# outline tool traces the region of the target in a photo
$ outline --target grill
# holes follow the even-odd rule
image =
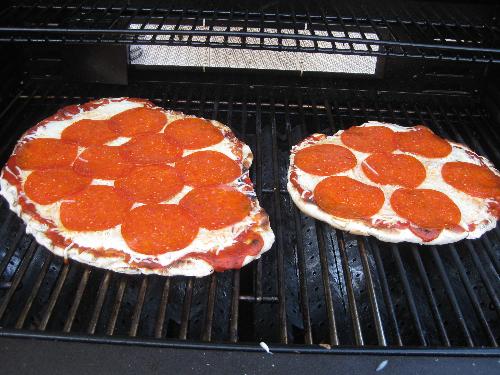
[[[498,92],[486,82],[477,82],[482,75],[498,80],[496,62],[500,62],[499,30],[491,16],[491,7],[474,5],[472,14],[467,5],[445,7],[441,4],[409,4],[414,7],[344,8],[317,7],[313,10],[222,10],[175,7],[127,5],[46,2],[7,6],[0,14],[0,40],[5,51],[2,76],[7,77],[0,103],[0,164],[5,162],[22,132],[65,105],[111,96],[145,97],[163,107],[225,122],[255,152],[251,174],[259,200],[270,216],[276,240],[272,249],[257,261],[240,270],[221,273],[200,279],[179,277],[131,276],[105,271],[56,257],[35,242],[3,199],[0,203],[0,337],[56,338],[67,341],[249,351],[263,350],[257,345],[263,341],[275,352],[481,356],[492,357],[500,355],[499,293],[500,231],[497,227],[480,238],[443,246],[424,247],[407,244],[390,244],[336,230],[299,212],[286,192],[286,174],[290,147],[312,132],[331,133],[372,119],[409,126],[424,123],[439,135],[463,143],[500,166]],[[213,69],[209,73],[128,66],[128,85],[70,81],[61,69],[67,60],[58,51],[66,44],[161,44],[214,47],[318,52],[327,40],[331,45],[321,52],[379,56],[386,69],[384,79],[337,76],[305,75],[299,79],[285,75]],[[249,39],[269,37],[251,28],[276,28],[278,43],[250,46]],[[332,30],[376,33],[378,40],[333,37]],[[157,31],[127,28],[135,24],[158,24]],[[280,28],[298,31],[287,35],[295,44],[287,44]],[[23,68],[17,71],[14,55],[21,59]],[[228,38],[242,38],[237,46],[230,45]],[[226,24],[227,30],[218,31],[214,25]],[[306,21],[308,33],[299,33]],[[20,53],[29,44],[30,52]]]

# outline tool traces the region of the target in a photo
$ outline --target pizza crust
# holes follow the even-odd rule
[[[69,232],[60,224],[58,216],[49,210],[58,211],[58,207],[45,207],[30,201],[18,187],[10,183],[4,174],[18,176],[18,185],[22,186],[29,173],[20,170],[12,171],[7,164],[0,175],[0,193],[7,201],[11,210],[17,214],[26,224],[26,232],[32,234],[39,243],[55,254],[97,267],[128,274],[156,274],[168,276],[180,275],[202,277],[214,272],[212,265],[201,259],[189,255],[216,249],[218,253],[236,242],[237,236],[245,231],[252,231],[259,234],[264,242],[258,254],[245,257],[242,267],[257,258],[270,249],[274,241],[274,235],[270,227],[268,217],[257,201],[248,173],[253,157],[250,148],[237,139],[228,127],[216,121],[211,120],[212,124],[221,130],[225,137],[220,143],[198,150],[185,150],[183,155],[202,150],[213,150],[221,152],[241,163],[243,174],[230,185],[249,197],[252,203],[251,213],[243,221],[217,231],[210,237],[208,231],[201,229],[207,237],[199,239],[200,233],[194,241],[199,240],[192,246],[194,242],[186,248],[157,256],[152,256],[136,253],[127,246],[119,234],[119,226],[106,231],[94,232]],[[61,109],[57,114],[43,121],[27,131],[20,139],[13,154],[22,142],[35,138],[59,138],[63,129],[81,118],[104,119],[122,111],[140,106],[154,107],[150,102],[139,99],[117,98],[115,99],[104,99],[79,106],[72,106]],[[20,202],[20,197],[35,206],[38,216],[43,212],[54,222],[53,226],[42,222],[33,215],[24,211]],[[47,236],[48,230],[55,230],[70,244],[66,247],[60,246]],[[163,111],[168,117],[168,123],[180,118],[191,117],[178,112]],[[192,189],[186,186],[183,191],[164,203],[176,203]],[[125,143],[130,138],[120,137],[106,144],[117,145]],[[94,179],[92,184],[105,185],[112,185],[112,181]],[[103,247],[103,237],[110,247]],[[112,250],[108,255],[105,249]]]
[[[299,209],[306,214],[339,229],[358,235],[373,236],[382,241],[395,243],[404,242],[409,242],[428,245],[437,245],[450,243],[465,239],[475,239],[496,226],[497,218],[488,209],[488,204],[491,200],[473,197],[455,189],[443,181],[440,173],[429,174],[419,188],[427,188],[441,191],[449,196],[459,207],[462,213],[462,220],[461,224],[466,230],[462,233],[444,229],[435,240],[425,242],[408,228],[382,228],[371,225],[375,220],[380,220],[389,225],[404,221],[391,208],[389,202],[390,194],[399,187],[378,185],[367,178],[361,170],[360,164],[369,154],[350,149],[355,155],[358,162],[354,169],[338,174],[348,176],[367,184],[379,187],[383,190],[386,200],[381,210],[371,218],[371,223],[363,220],[345,219],[333,216],[319,208],[309,196],[313,195],[314,187],[322,180],[329,176],[315,176],[300,170],[294,164],[295,153],[301,149],[315,144],[330,143],[341,145],[348,148],[340,141],[340,134],[344,131],[340,130],[332,136],[326,136],[322,134],[313,134],[292,148],[290,156],[290,166],[288,172],[287,189],[292,199]],[[412,154],[408,154],[418,159],[427,167],[433,164],[456,160],[485,165],[496,174],[500,175],[491,162],[475,153],[467,147],[461,144],[449,142],[452,146],[452,152],[448,157],[440,159],[431,159]],[[411,131],[415,128],[371,121],[360,126],[385,126],[397,131]],[[291,173],[296,172],[299,185],[305,192],[301,193],[291,181]],[[469,224],[473,224],[474,229],[470,229]]]

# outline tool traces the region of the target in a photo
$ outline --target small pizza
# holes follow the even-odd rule
[[[241,268],[272,247],[274,239],[267,214],[260,206],[249,177],[249,169],[253,158],[250,148],[239,140],[228,127],[218,122],[164,110],[143,99],[114,98],[94,101],[81,105],[68,106],[31,128],[21,137],[0,176],[1,194],[8,202],[11,209],[25,221],[27,232],[32,234],[38,242],[57,255],[102,268],[124,273],[138,273],[168,275],[204,276],[216,271]]]
[[[443,139],[424,126],[408,127],[376,122],[369,122],[362,125],[339,131],[335,135],[313,134],[292,148],[291,152],[287,188],[293,200],[301,211],[336,228],[360,235],[370,235],[387,242],[410,242],[424,244],[443,244],[455,242],[466,238],[473,239],[494,228],[500,215],[500,174],[486,158],[478,155],[466,146]]]

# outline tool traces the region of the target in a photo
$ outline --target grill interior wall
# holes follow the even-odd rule
[[[101,335],[118,335],[143,338],[175,338],[207,341],[350,345],[433,346],[497,346],[500,339],[499,298],[500,229],[495,229],[478,240],[461,242],[455,245],[432,247],[393,245],[337,231],[300,213],[286,193],[286,173],[290,146],[312,132],[333,132],[371,119],[409,125],[425,123],[440,135],[467,144],[499,166],[500,162],[498,124],[491,119],[476,96],[344,89],[326,89],[309,87],[181,82],[137,82],[125,87],[93,84],[79,85],[34,80],[27,82],[0,115],[0,163],[5,162],[21,132],[65,105],[107,96],[136,96],[149,98],[164,107],[218,120],[229,125],[254,153],[252,176],[259,199],[269,214],[277,238],[274,247],[258,261],[240,271],[231,271],[201,279],[127,276],[87,267],[74,262],[66,263],[38,246],[31,236],[25,235],[23,223],[0,201],[0,326],[6,329],[41,330]]]

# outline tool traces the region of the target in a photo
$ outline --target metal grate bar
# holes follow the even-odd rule
[[[495,268],[496,272],[500,274],[500,262],[497,257],[493,252],[494,247],[487,235],[483,236],[482,236],[481,240],[485,246],[485,248],[490,260]]]
[[[325,297],[325,308],[326,306],[329,325],[330,345],[338,345],[340,344],[335,316],[335,312],[331,290],[329,276],[327,251],[324,237],[325,235],[324,224],[316,220],[316,235],[318,243],[321,267],[323,286]],[[324,107],[325,107],[327,114],[329,126],[328,133],[332,133],[334,128],[334,124],[330,105],[327,99],[325,99]],[[285,118],[288,135],[290,133],[291,125],[290,126],[288,103],[286,103],[286,111]],[[289,150],[292,146],[289,141]]]
[[[463,109],[467,116],[470,120],[471,124],[474,124],[474,129],[476,133],[479,133],[482,142],[487,146],[488,150],[488,155],[493,156],[495,161],[500,161],[500,152],[498,149],[498,143],[500,141],[495,135],[487,134],[486,131],[486,127],[482,125],[481,121],[472,115],[468,109]]]
[[[120,20],[123,14],[127,8],[125,7],[121,7],[121,8],[117,15],[116,14],[116,18],[109,24],[108,29],[112,29]],[[112,8],[113,4],[112,4],[108,7],[107,11],[109,12]]]
[[[23,327],[25,321],[33,303],[37,295],[41,285],[46,275],[53,258],[52,254],[48,254],[44,259],[42,264],[42,268],[40,270],[37,278],[33,285],[30,295],[28,297],[16,323],[15,328],[19,329]]]
[[[477,271],[480,275],[482,281],[495,307],[498,316],[500,313],[500,302],[494,288],[491,283],[485,271],[477,253],[477,247],[483,248],[480,243],[475,243],[476,247],[472,246],[470,242],[466,241],[465,245],[468,250],[470,255],[472,258]]]
[[[154,6],[150,9],[148,14],[144,20],[143,19],[142,23],[140,27],[140,30],[144,30],[147,25],[151,23],[150,22],[158,8],[162,2],[162,0],[157,0]],[[135,38],[136,38],[135,41],[136,42],[139,35],[136,35]],[[111,25],[110,28],[112,27]]]
[[[427,295],[430,305],[432,313],[441,337],[443,341],[445,346],[450,346],[450,341],[447,334],[441,315],[437,306],[436,300],[434,294],[432,290],[431,284],[424,265],[422,259],[418,250],[416,246],[412,245],[411,248],[413,257],[416,263],[419,272],[420,278],[423,283],[425,292]]]
[[[336,13],[338,21],[339,21],[343,31],[348,29],[345,23],[343,18],[342,17],[341,18],[338,10],[335,6],[334,11]],[[350,48],[350,50],[355,50],[355,48],[352,42],[352,40],[347,40],[347,42]],[[343,32],[344,36],[346,36],[348,35],[346,31]],[[332,38],[333,40],[336,38]],[[350,39],[352,38],[347,38]],[[333,42],[332,45],[334,44]]]
[[[403,343],[396,317],[395,311],[391,296],[387,278],[383,263],[381,257],[379,248],[377,243],[371,240],[371,248],[373,249],[375,262],[378,276],[381,284],[382,292],[383,297],[385,306],[394,331],[394,335],[396,336],[396,342],[398,346],[403,346]]]
[[[336,322],[335,317],[335,312],[330,285],[328,265],[327,252],[324,239],[323,226],[316,220],[316,232],[318,243],[321,266],[322,278],[326,304],[325,305],[328,318],[329,328],[329,336],[330,344],[336,346],[340,344],[338,335]]]
[[[127,279],[123,276],[120,280],[116,293],[113,305],[109,319],[107,324],[106,333],[108,335],[113,335],[115,328],[117,320],[121,307],[123,298],[127,283]]]
[[[339,247],[341,258],[343,273],[344,278],[346,287],[349,306],[349,310],[354,332],[355,338],[355,344],[359,346],[364,346],[364,340],[361,327],[360,319],[356,303],[353,287],[353,283],[349,265],[348,260],[346,246],[343,232],[339,230],[335,230]]]
[[[155,335],[154,333],[155,338],[159,338],[163,337],[164,333],[164,325],[167,308],[170,291],[171,278],[166,278],[163,288],[162,294],[161,298],[157,317],[155,327]]]
[[[256,153],[255,176],[255,189],[258,199],[262,199],[262,174],[263,170],[262,165],[262,137],[262,114],[260,105],[257,105],[256,112],[255,120],[256,128]],[[256,298],[262,298],[263,294],[262,287],[262,258],[259,258],[254,264],[254,290]]]
[[[307,345],[312,343],[311,317],[310,319],[309,300],[307,286],[307,279],[305,253],[303,245],[302,226],[302,220],[297,207],[293,204],[293,215],[295,224],[296,242],[296,258],[299,279],[300,299],[303,324],[304,324],[304,339]],[[276,120],[274,111],[274,107],[272,107],[271,127],[273,144],[273,165],[278,165],[278,159],[277,155],[278,151],[276,128]],[[278,174],[275,172],[275,188],[279,188]],[[287,136],[290,144],[291,142],[291,134],[288,132]],[[290,128],[287,129],[289,132]]]
[[[233,284],[232,291],[231,308],[230,323],[229,334],[229,338],[230,342],[238,342],[238,329],[239,307],[239,303],[240,281],[240,270],[234,270],[233,273]]]
[[[399,275],[403,285],[403,288],[414,323],[420,343],[424,346],[427,346],[427,342],[423,332],[423,330],[416,306],[414,297],[407,277],[407,273],[401,259],[397,246],[393,245],[391,247],[392,253],[397,265]]]
[[[364,33],[363,30],[358,19],[359,18],[355,16],[353,11],[349,4],[350,3],[346,3],[346,6],[352,16],[353,21],[354,19],[355,28],[357,29],[363,40],[369,40],[368,36],[367,38],[365,31]],[[373,52],[373,49],[371,45],[369,44],[362,44],[367,47],[370,52]]]
[[[60,273],[54,288],[47,303],[47,308],[46,306],[45,312],[38,327],[41,330],[45,330],[50,319],[56,303],[70,269],[70,263],[65,263]]]
[[[90,334],[94,334],[101,312],[104,301],[106,296],[110,281],[111,277],[111,271],[106,271],[100,285],[99,290],[97,296],[96,303],[92,315],[91,319],[88,326],[87,333]]]
[[[91,273],[91,269],[87,266],[84,270],[83,274],[75,294],[75,297],[72,304],[67,317],[65,324],[63,328],[63,332],[70,332],[77,312],[79,306],[84,292],[88,282],[89,277]]]
[[[203,333],[202,340],[205,341],[211,341],[212,337],[212,331],[214,310],[215,300],[215,296],[217,285],[217,278],[215,273],[210,276],[209,287],[209,291],[207,299],[207,305],[206,314]]]
[[[382,323],[381,316],[376,296],[374,283],[365,246],[365,244],[369,244],[365,238],[361,239],[358,239],[358,246],[359,252],[363,267],[363,269],[367,283],[367,287],[369,296],[373,319],[375,324],[375,327],[377,332],[378,344],[382,346],[387,346],[387,343]]]
[[[406,23],[404,22],[395,14],[393,8],[391,10],[397,23],[401,26],[404,31],[407,38],[411,43],[414,43],[415,39],[417,33],[410,31]],[[414,26],[418,32],[423,38],[425,40],[429,38],[428,34],[423,31],[420,25],[412,20],[410,24]],[[388,21],[387,26],[392,35],[397,35],[392,25]],[[417,47],[416,50],[418,54],[423,57],[426,54],[421,49]],[[427,52],[430,57],[436,57],[435,52],[431,50]],[[409,13],[405,7],[404,11],[407,15]]]
[[[129,336],[134,337],[136,336],[140,320],[141,313],[143,306],[148,284],[148,278],[144,277],[142,280],[141,285],[137,299],[136,305],[135,305],[131,320],[131,324],[129,332]]]
[[[6,151],[10,149],[15,141],[16,141],[19,134],[19,130],[12,130],[12,126],[16,126],[16,120],[24,111],[27,106],[31,103],[35,96],[38,92],[38,87],[35,87],[22,104],[17,107],[15,113],[13,113],[0,132],[0,139],[6,140],[0,147],[0,154],[1,156],[5,155]],[[41,95],[42,97],[46,97],[50,91],[51,91],[56,87],[56,83],[52,83],[54,84],[48,86]],[[5,131],[9,131],[9,135],[4,134]]]
[[[478,318],[481,323],[488,338],[492,345],[496,347],[498,346],[494,335],[480,306],[480,304],[470,282],[463,265],[457,253],[454,245],[449,245],[451,255],[454,262],[459,272],[460,277],[466,290],[469,297],[472,303],[472,306],[476,313]]]
[[[193,282],[194,284],[193,278],[189,278],[185,289],[185,293],[183,306],[182,310],[181,325],[179,334],[179,338],[185,340],[187,337],[187,333],[189,321],[191,303],[192,299],[193,291]]]
[[[457,298],[454,292],[449,279],[445,270],[443,263],[435,246],[431,246],[431,252],[434,262],[437,267],[442,281],[453,309],[457,317],[457,320],[461,328],[468,346],[473,347],[474,345],[469,329],[466,323],[462,312],[458,303]]]
[[[30,263],[34,253],[38,246],[35,240],[33,240],[19,267],[17,270],[9,288],[6,294],[3,298],[0,307],[0,320],[3,316],[7,308],[12,297],[16,291]]]
[[[157,30],[162,30],[163,27],[166,23],[170,14],[173,9],[174,3],[175,3],[174,0],[172,0],[169,5],[168,10],[162,17],[162,21],[159,24],[157,28]],[[160,34],[154,34],[152,38],[153,43],[157,43],[157,39]]]
[[[239,307],[240,283],[240,270],[234,270],[233,273],[232,287],[231,302],[231,309],[229,327],[229,338],[230,342],[238,342],[238,329]],[[242,104],[241,113],[241,124],[242,132],[245,136],[247,133],[247,110],[246,101]],[[232,108],[233,102],[231,99],[231,109],[228,113],[228,124],[232,124]]]
[[[27,99],[27,100],[23,101],[21,105],[17,106],[14,112],[10,116],[8,120],[4,122],[2,127],[0,130],[0,138],[5,140],[9,136],[5,134],[10,130],[12,124],[15,120],[23,111],[30,103],[38,91],[38,88],[35,88],[31,93]],[[9,148],[11,144],[12,135],[7,142],[0,144],[0,155],[4,155]]]

